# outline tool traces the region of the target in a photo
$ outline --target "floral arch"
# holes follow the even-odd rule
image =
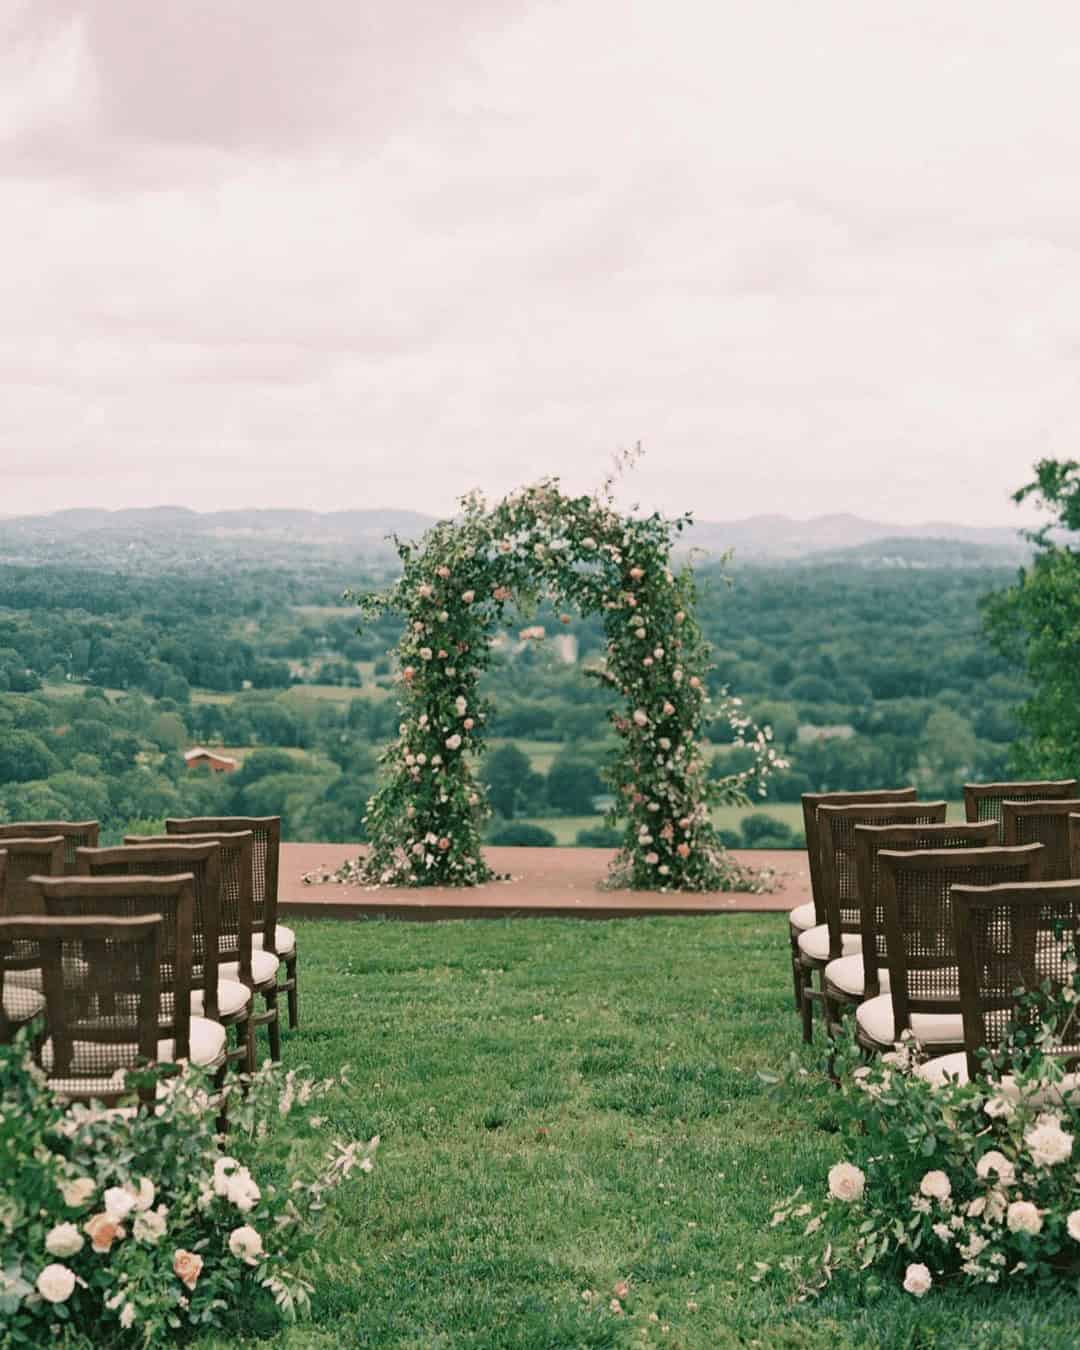
[[[472,763],[482,754],[490,706],[479,694],[479,679],[491,661],[491,640],[515,605],[533,605],[544,598],[603,618],[607,642],[605,666],[590,673],[621,694],[625,706],[610,715],[621,744],[606,772],[617,802],[610,815],[626,822],[623,842],[609,882],[639,889],[697,891],[753,887],[753,878],[727,854],[711,823],[708,807],[714,800],[743,800],[748,787],[780,764],[765,732],[750,727],[736,700],[724,695],[712,709],[705,682],[709,653],[694,615],[695,585],[690,568],[672,571],[671,544],[691,518],[629,517],[614,509],[611,478],[596,496],[568,497],[551,478],[510,495],[491,509],[477,493],[463,498],[458,519],[436,523],[416,545],[395,540],[404,570],[386,592],[353,596],[368,619],[388,610],[403,613],[407,622],[398,649],[401,722],[398,737],[381,754],[382,783],[367,808],[368,854],[354,868],[368,884],[472,886],[493,879],[482,853],[482,830],[491,812]],[[739,742],[754,747],[752,768],[718,782],[708,782],[700,745],[701,727],[719,711],[728,717]]]

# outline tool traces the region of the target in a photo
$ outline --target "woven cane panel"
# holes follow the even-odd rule
[[[839,909],[842,930],[858,931],[861,924],[861,914],[855,841],[855,827],[863,823],[877,826],[934,824],[937,820],[937,815],[914,816],[908,812],[889,816],[872,812],[861,816],[855,813],[830,815],[829,830],[824,834],[827,840],[831,834],[837,883],[836,901]]]
[[[136,858],[129,862],[90,863],[90,872],[93,877],[136,875],[156,875],[171,876],[190,872],[194,878],[194,898],[192,928],[192,986],[201,982],[206,955],[206,917],[208,879],[206,859],[165,859],[149,860]],[[155,899],[149,910],[163,912]],[[164,938],[168,940],[168,929]]]
[[[986,1043],[992,1048],[1000,1045],[1010,1024],[1016,1020],[1015,1000],[1020,992],[1040,989],[1047,981],[1054,991],[1070,984],[1077,969],[1078,943],[1080,939],[1080,913],[1076,904],[1065,900],[1047,901],[1037,905],[1005,904],[972,908],[968,913],[968,926],[974,959],[978,999],[982,1012]],[[1066,1053],[1080,1053],[1080,1043],[1064,1047]],[[1080,1041],[1080,1032],[1074,1029],[1069,1040]]]
[[[66,917],[138,917],[159,912],[164,919],[158,945],[159,961],[158,965],[160,986],[163,995],[173,991],[177,977],[177,936],[178,930],[177,897],[166,894],[121,894],[111,891],[103,895],[68,897],[55,896],[51,898],[52,913]]]
[[[1042,869],[1041,876],[1044,881],[1067,880],[1070,876],[1069,841],[1067,815],[1061,812],[1042,814],[1018,813],[1015,818],[1016,824],[1017,844],[1041,843],[1045,846],[1041,864]]]
[[[999,823],[999,842],[1004,842],[1003,817],[1003,801],[1027,802],[1047,800],[1047,793],[1045,789],[1033,793],[1010,789],[999,796],[981,796],[976,799],[976,811],[978,821],[993,820]]]
[[[47,1011],[50,1035],[34,1051],[54,1090],[73,1096],[123,1091],[123,1082],[117,1075],[136,1065],[139,1056],[138,1009],[153,987],[153,973],[148,964],[152,947],[147,944],[96,939],[60,942],[63,979],[63,1002],[59,1007],[50,1001]]]
[[[9,916],[43,914],[44,910],[36,892],[28,884],[29,876],[50,874],[51,853],[22,847],[12,848],[8,846],[7,851],[8,855],[3,913]],[[12,944],[11,964],[23,967],[36,966],[38,961],[38,943],[28,941],[20,941]]]
[[[239,949],[240,913],[243,868],[245,859],[245,849],[240,845],[221,839],[221,880],[219,930],[219,950],[222,955],[229,953],[235,956]]]
[[[264,829],[254,825],[252,829],[253,837],[253,916],[255,930],[260,929],[264,925],[267,888],[267,877],[269,846],[268,832]]]
[[[880,900],[880,869],[879,854],[882,849],[908,851],[984,847],[985,841],[947,833],[927,833],[904,839],[900,842],[874,838],[870,843],[871,873],[871,899],[873,906],[874,947],[882,965],[887,964],[888,957],[885,912]]]
[[[898,868],[896,872],[896,891],[899,925],[903,936],[909,998],[913,1000],[959,1000],[959,982],[953,930],[950,890],[953,885],[987,886],[1027,880],[1028,867],[1026,863],[994,865],[983,863],[973,867],[917,868]]]

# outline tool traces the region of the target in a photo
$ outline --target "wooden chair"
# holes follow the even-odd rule
[[[285,968],[285,979],[278,983],[278,994],[286,994],[290,1029],[298,1027],[298,987],[296,935],[294,929],[278,923],[278,894],[281,817],[169,818],[164,822],[168,834],[197,834],[205,832],[251,830],[253,837],[253,904],[255,931],[254,945],[279,957]]]
[[[956,885],[952,890],[952,908],[964,1034],[964,1050],[932,1059],[920,1066],[919,1073],[935,1085],[950,1077],[964,1083],[985,1073],[980,1051],[998,1051],[1015,1019],[1019,994],[1042,990],[1047,983],[1053,991],[1072,984],[1077,967],[1077,944],[1080,939],[1080,880],[1066,880],[987,886]],[[1060,1054],[1068,1066],[1080,1061],[1080,1029],[1067,1038]],[[1071,1091],[1079,1081],[1074,1073],[1057,1088]],[[1004,1095],[1012,1095],[1011,1078],[1002,1077]]]
[[[28,1024],[43,1011],[45,1004],[43,995],[39,992],[24,986],[0,983],[0,1043],[5,1043],[22,1027]],[[7,852],[0,848],[0,917],[5,913],[4,905],[7,867]],[[12,943],[4,943],[4,950],[0,955],[0,965],[12,952]]]
[[[1042,869],[1042,881],[1068,880],[1072,874],[1069,831],[1069,814],[1080,812],[1080,798],[1063,798],[1058,800],[1018,801],[1008,800],[1002,803],[1002,829],[1006,846],[1035,842],[1043,843],[1045,847]]]
[[[60,918],[37,915],[0,918],[0,994],[4,991],[5,951],[31,946],[40,953],[43,975],[46,1034],[35,1039],[32,1052],[39,1067],[48,1075],[49,1087],[68,1100],[99,1100],[110,1106],[127,1095],[126,1072],[158,1058],[159,1036],[161,913],[151,912],[138,917]],[[153,1084],[139,1088],[141,1100],[148,1105],[153,1102]]]
[[[165,1062],[186,1060],[197,1066],[219,1070],[225,1069],[226,1033],[221,1023],[191,1014],[194,890],[194,879],[191,872],[169,876],[120,876],[38,879],[34,884],[49,917],[68,919],[73,918],[142,917],[158,913],[162,919],[158,948],[160,1004],[155,1059]]]
[[[928,825],[944,821],[947,809],[945,801],[926,803],[905,800],[885,802],[821,803],[815,812],[818,841],[818,907],[825,912],[826,922],[801,933],[798,938],[799,958],[803,973],[803,1039],[808,1042],[812,1039],[812,1012],[814,1002],[825,999],[824,971],[833,960],[857,954],[861,941],[853,830],[857,823],[899,824],[903,823]],[[826,1004],[826,1024],[832,1023],[831,1009]],[[817,990],[813,987],[815,971],[822,982]]]
[[[1077,798],[1078,779],[1050,781],[1026,781],[966,784],[963,789],[966,820],[974,822],[990,819],[1002,822],[1002,805],[1006,800],[1015,802],[1055,800],[1065,798]],[[998,842],[1004,843],[1004,834],[1002,829]]]
[[[905,1031],[913,1034],[917,1040],[942,1054],[962,1048],[963,1033],[950,895],[953,884],[986,885],[1039,880],[1043,845],[1032,844],[1014,848],[995,847],[906,851],[878,850],[879,898],[884,915],[891,991],[863,1001],[856,1009],[856,1037],[866,1049],[876,1052],[889,1050]]]
[[[75,857],[76,850],[81,847],[96,847],[99,841],[99,824],[95,821],[72,822],[68,821],[25,821],[0,825],[0,846],[8,839],[55,837],[60,836],[64,842],[64,874],[73,875],[77,872]]]
[[[0,895],[0,916],[14,917],[41,914],[40,899],[30,879],[37,876],[62,876],[64,872],[64,840],[61,835],[38,837],[9,837],[3,840],[3,848],[6,855],[5,883]],[[31,943],[17,946],[9,953],[7,964],[7,981],[9,990],[19,987],[41,994],[43,990],[41,969],[36,947]]]
[[[1080,813],[1069,815],[1070,861],[1071,865],[1070,876],[1075,879],[1080,879]]]
[[[254,1070],[254,1051],[250,1027],[253,998],[250,988],[242,982],[220,976],[221,845],[216,842],[193,843],[173,841],[166,844],[139,844],[113,848],[79,849],[77,855],[79,875],[92,877],[138,875],[172,875],[191,872],[194,883],[191,1013],[237,1029],[237,1046],[228,1058],[240,1061],[249,1072]]]
[[[853,830],[860,915],[861,948],[859,953],[830,962],[824,976],[827,1004],[857,1004],[890,990],[884,913],[879,895],[880,877],[878,855],[881,850],[905,851],[988,847],[997,843],[997,822],[987,821],[976,824],[947,822],[927,825],[898,824],[892,825],[856,824]]]
[[[196,834],[125,837],[125,845],[196,843],[218,843],[221,847],[221,898],[219,910],[219,977],[240,982],[263,999],[264,1010],[250,1016],[250,1028],[266,1025],[272,1060],[280,1060],[280,1028],[277,1001],[279,960],[277,956],[254,946],[253,899],[253,836],[250,830]]]
[[[890,790],[851,792],[807,793],[801,797],[812,896],[811,900],[789,912],[789,938],[796,1009],[805,1020],[803,993],[805,975],[800,959],[798,940],[802,932],[827,922],[820,873],[820,846],[816,811],[823,805],[852,805],[916,800],[917,793],[914,787]]]

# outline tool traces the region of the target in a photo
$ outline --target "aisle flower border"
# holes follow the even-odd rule
[[[771,743],[771,730],[754,728],[736,699],[723,694],[713,708],[706,685],[709,650],[695,616],[696,587],[691,567],[673,572],[670,549],[691,518],[623,515],[614,506],[611,477],[597,495],[569,497],[554,478],[522,489],[490,508],[478,492],[463,497],[458,519],[436,523],[416,544],[395,540],[403,574],[386,591],[353,596],[366,620],[392,610],[405,616],[405,630],[398,647],[396,680],[401,716],[397,737],[381,754],[382,783],[367,807],[368,853],[346,869],[369,886],[475,886],[494,878],[481,852],[482,830],[492,811],[470,761],[483,755],[491,705],[479,695],[479,680],[492,661],[492,640],[514,610],[546,600],[603,617],[607,639],[606,664],[590,674],[621,694],[625,705],[611,716],[621,746],[606,775],[616,794],[609,821],[623,821],[623,843],[607,880],[612,885],[663,891],[762,890],[769,884],[730,858],[710,820],[708,806],[715,801],[742,801],[783,763]],[[717,782],[708,783],[701,748],[702,725],[718,713],[728,718],[738,744],[753,748],[752,767]],[[520,631],[523,640],[540,640],[545,631],[534,624]]]

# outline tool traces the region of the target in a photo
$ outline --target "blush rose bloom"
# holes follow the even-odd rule
[[[947,1199],[951,1194],[951,1184],[948,1177],[943,1171],[933,1170],[926,1173],[920,1183],[920,1191],[923,1196],[941,1201]]]
[[[68,1207],[77,1208],[85,1204],[92,1196],[96,1189],[96,1184],[91,1178],[83,1177],[74,1180],[59,1183],[59,1188],[65,1203]]]
[[[1034,1125],[1025,1131],[1024,1141],[1031,1153],[1032,1159],[1036,1166],[1041,1168],[1054,1166],[1067,1160],[1071,1156],[1074,1136],[1062,1130],[1056,1116],[1040,1116]]]
[[[173,1271],[181,1281],[190,1291],[194,1291],[204,1264],[203,1257],[185,1249],[175,1249],[173,1264]]]
[[[932,1276],[926,1265],[921,1263],[913,1263],[908,1265],[903,1284],[904,1290],[917,1298],[921,1298],[930,1290],[932,1283]]]
[[[114,1242],[125,1235],[125,1230],[116,1218],[106,1211],[92,1216],[84,1226],[84,1231],[91,1240],[92,1249],[99,1254],[104,1254],[109,1252]]]
[[[1004,1156],[1000,1151],[992,1150],[981,1157],[976,1167],[976,1173],[980,1178],[985,1179],[995,1174],[999,1183],[1005,1186],[1011,1185],[1015,1179],[1015,1168],[1011,1161]]]
[[[1011,1203],[1008,1208],[1006,1218],[1007,1226],[1011,1232],[1035,1235],[1041,1232],[1043,1224],[1042,1215],[1036,1206],[1031,1201],[1019,1200]]]
[[[77,1254],[84,1245],[84,1239],[75,1224],[69,1222],[54,1226],[47,1235],[45,1241],[45,1249],[51,1255],[64,1258]]]
[[[229,1249],[232,1254],[252,1266],[257,1264],[259,1256],[263,1254],[263,1246],[261,1237],[255,1229],[248,1225],[244,1225],[233,1230],[228,1241]]]
[[[1080,1210],[1074,1210],[1068,1215],[1067,1222],[1067,1230],[1071,1238],[1076,1242],[1080,1242]]]
[[[862,1199],[865,1187],[865,1175],[859,1167],[849,1163],[841,1162],[834,1165],[828,1173],[828,1186],[830,1194],[835,1198],[850,1203]]]
[[[74,1273],[64,1264],[54,1263],[45,1267],[40,1273],[36,1282],[37,1291],[47,1302],[55,1304],[66,1302],[74,1291],[76,1280]]]

